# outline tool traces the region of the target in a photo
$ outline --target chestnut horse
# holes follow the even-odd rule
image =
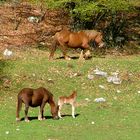
[[[54,37],[54,42],[53,42],[50,54],[49,59],[52,59],[54,55],[54,53],[56,50],[57,44],[58,46],[61,50],[63,53],[65,59],[69,59],[66,53],[68,47],[69,48],[76,48],[74,49],[80,48],[84,50],[91,50],[90,45],[89,47],[89,42],[92,41],[94,41],[99,47],[103,47],[104,46],[104,42],[102,40],[103,36],[102,33],[95,30],[83,30],[76,32],[72,32],[66,29],[65,29],[61,30],[62,31],[56,33]]]
[[[55,119],[58,119],[58,106],[56,106],[53,98],[53,94],[46,89],[46,88],[41,87],[36,89],[29,88],[25,88],[20,91],[18,95],[17,109],[16,114],[16,121],[20,121],[19,114],[20,111],[22,106],[22,101],[25,105],[25,121],[28,122],[29,122],[28,116],[28,112],[29,106],[34,107],[40,106],[40,112],[39,110],[38,120],[43,120],[46,118],[43,115],[45,104],[48,103],[50,104],[52,117]]]

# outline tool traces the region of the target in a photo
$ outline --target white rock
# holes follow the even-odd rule
[[[96,68],[94,71],[94,74],[106,77],[107,76],[107,72],[102,71]]]
[[[7,49],[6,48],[3,54],[5,56],[10,56],[14,53],[13,52]]]
[[[90,99],[89,98],[85,98],[86,101],[90,101]]]
[[[97,98],[93,101],[98,102],[105,102],[107,100],[105,98],[101,97],[102,98]]]
[[[117,93],[121,93],[121,91],[119,90],[117,90]]]
[[[88,79],[91,80],[95,77],[94,76],[90,74],[88,74]]]
[[[106,88],[102,85],[100,85],[98,86],[102,89],[104,89]]]
[[[5,134],[9,134],[9,131],[6,131]]]

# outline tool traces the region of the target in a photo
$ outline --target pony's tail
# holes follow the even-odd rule
[[[54,40],[52,44],[52,47],[50,49],[50,53],[49,60],[52,59],[53,59],[54,53],[56,51],[57,41],[54,37]]]
[[[17,107],[16,114],[16,121],[20,121],[19,114],[20,111],[22,106],[22,100],[20,96],[18,95]]]

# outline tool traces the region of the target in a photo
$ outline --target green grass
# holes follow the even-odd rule
[[[77,59],[69,61],[61,59],[50,61],[48,61],[48,52],[43,50],[33,49],[22,49],[19,51],[13,49],[14,57],[10,59],[4,58],[0,61],[0,111],[0,139],[3,140],[7,139],[8,140],[49,140],[47,139],[56,140],[116,140],[139,140],[140,134],[140,94],[137,92],[140,91],[140,56],[129,56],[123,57],[107,56],[104,58],[93,57],[92,59],[82,62]],[[66,116],[61,120],[54,120],[48,117],[45,121],[39,121],[36,119],[31,120],[28,124],[23,121],[19,123],[15,122],[16,101],[17,95],[20,89],[27,87],[38,88],[36,87],[43,86],[49,89],[54,95],[56,101],[60,95],[69,95],[73,90],[77,90],[78,94],[76,112],[77,116],[74,120],[71,116]],[[122,77],[125,77],[126,72],[131,74],[128,79],[124,78],[123,82],[119,85],[115,85],[107,82],[106,78],[95,76],[93,80],[88,80],[87,75],[92,71],[97,67],[109,73],[118,70]],[[29,113],[29,117],[37,117],[38,113],[38,108],[30,108]],[[64,106],[61,114],[71,114],[71,106]],[[94,103],[94,98],[103,97],[106,99],[106,103]],[[46,104],[45,111],[45,116],[51,116],[49,106]],[[24,118],[24,109],[23,107],[20,116]],[[104,85],[105,89],[99,88],[99,85]],[[75,73],[79,73],[81,76],[74,76]],[[61,54],[57,53],[54,57],[58,57]],[[48,82],[50,78],[54,82]],[[89,98],[90,101],[86,101],[85,98]],[[117,93],[117,89],[122,92]]]

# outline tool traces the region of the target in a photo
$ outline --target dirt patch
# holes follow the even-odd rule
[[[67,14],[64,11],[60,10],[58,11],[45,9],[43,12],[39,7],[25,3],[21,3],[21,4],[14,6],[16,5],[8,4],[0,5],[0,23],[1,27],[0,34],[0,50],[2,50],[5,48],[25,46],[36,44],[42,42],[43,42],[48,46],[49,46],[52,40],[52,36],[58,31],[62,29],[62,25],[66,27],[69,23],[69,18]],[[29,18],[35,18],[39,20],[37,21],[30,21]]]

